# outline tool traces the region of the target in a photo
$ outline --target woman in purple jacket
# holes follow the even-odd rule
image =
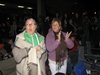
[[[59,19],[55,18],[54,18],[51,23],[51,28],[48,33],[46,37],[46,47],[48,51],[48,57],[49,65],[52,75],[54,75],[59,72],[62,73],[66,74],[67,64],[67,59],[68,57],[67,52],[68,54],[68,49],[67,48],[71,49],[74,45],[74,42],[73,44],[72,40],[69,39],[70,34],[71,36],[71,31],[70,33],[66,32],[68,33],[65,33],[61,31],[62,29],[61,25],[61,21]]]

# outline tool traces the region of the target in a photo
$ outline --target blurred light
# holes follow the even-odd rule
[[[74,14],[74,12],[71,13]]]
[[[5,4],[0,3],[0,6],[5,6]]]
[[[96,14],[96,12],[93,13]]]
[[[32,7],[27,7],[27,9],[32,9]]]
[[[78,4],[78,2],[74,2],[74,4]]]
[[[8,16],[7,20],[11,19],[9,18]]]
[[[24,6],[16,6],[19,8],[24,8]]]

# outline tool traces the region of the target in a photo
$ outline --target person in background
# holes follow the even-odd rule
[[[5,60],[11,57],[11,56],[7,51],[5,47],[5,43],[0,40],[0,61]]]
[[[67,48],[71,49],[74,45],[73,41],[69,39],[70,34],[71,36],[71,31],[69,34],[68,32],[66,33],[62,32],[62,29],[61,20],[57,19],[59,18],[54,18],[51,23],[51,29],[49,29],[49,31],[46,37],[46,47],[48,51],[48,56],[49,66],[51,71],[51,75],[56,75],[54,74],[61,72],[59,73],[64,73],[66,75],[67,63],[68,54],[67,56],[68,53],[68,49]]]
[[[63,73],[57,73],[54,75],[66,75]]]
[[[78,55],[79,51],[78,53],[79,49],[79,45],[80,47],[78,40],[77,41],[77,37],[73,32],[70,37],[70,38],[74,43],[74,47],[70,49],[69,48],[68,56],[69,54],[69,59],[67,64],[69,65],[67,67],[69,68],[67,70],[69,74],[73,75],[74,73],[74,68],[76,64],[77,64],[79,60],[78,61],[79,53]]]
[[[4,45],[0,39],[0,61],[3,60],[4,54],[5,53],[4,49]]]
[[[28,18],[25,23],[25,28],[24,26],[25,30],[24,31],[18,34],[17,35],[15,41],[14,45],[15,43],[15,45],[12,51],[12,52],[14,56],[14,58],[17,63],[16,67],[16,71],[17,75],[46,75],[45,70],[45,62],[47,58],[47,55],[44,41],[44,37],[37,32],[37,24],[35,20],[36,19],[30,18]]]
[[[0,75],[4,75],[3,74],[0,70]]]

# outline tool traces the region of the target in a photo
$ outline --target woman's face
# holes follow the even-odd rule
[[[30,34],[34,34],[36,30],[37,26],[35,20],[31,19],[28,19],[26,22],[26,31]]]
[[[56,21],[52,23],[52,30],[55,32],[59,32],[61,29],[61,27],[57,21]]]

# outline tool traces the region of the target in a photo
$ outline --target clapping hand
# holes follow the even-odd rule
[[[61,39],[61,31],[60,31],[57,36],[58,37],[58,41],[62,40]]]
[[[38,46],[36,46],[36,50],[37,52],[41,50],[42,49]]]

